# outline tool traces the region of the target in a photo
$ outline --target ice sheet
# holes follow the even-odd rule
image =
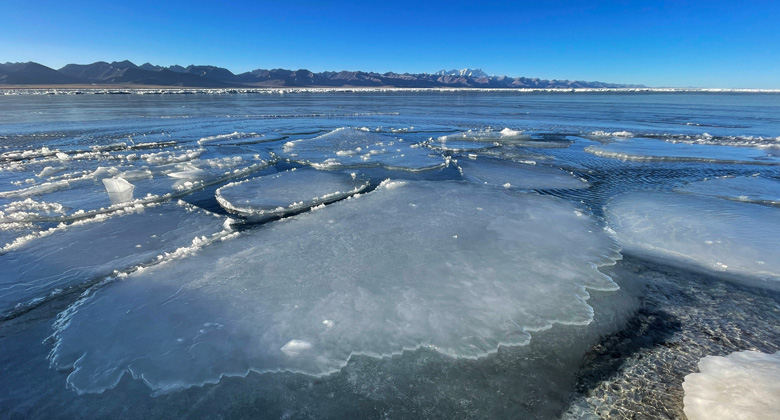
[[[344,173],[310,170],[293,170],[229,184],[216,190],[216,198],[222,207],[231,212],[250,219],[259,220],[281,216],[342,199],[365,190],[369,182],[357,180],[353,177]]]
[[[614,242],[586,215],[561,199],[461,182],[385,182],[375,191],[249,231],[235,239],[205,247],[192,258],[151,267],[112,284],[73,306],[60,320],[51,362],[56,368],[74,367],[67,385],[79,392],[98,392],[114,387],[125,372],[143,381],[157,393],[220,380],[220,376],[284,370],[319,375],[339,370],[353,354],[384,356],[424,346],[454,357],[477,358],[496,351],[499,345],[520,345],[529,342],[529,333],[559,323],[579,325],[590,323],[592,312],[585,289],[616,290],[616,283],[595,268],[619,259]]]
[[[545,166],[519,163],[489,158],[478,158],[474,159],[460,158],[456,163],[465,179],[474,182],[520,189],[575,189],[588,188],[589,184],[584,180],[562,170]]]
[[[780,410],[780,352],[769,354],[753,351],[740,351],[724,357],[716,356],[705,356],[698,364],[700,372],[687,375],[683,383],[685,394],[684,401],[684,412],[689,420],[767,420],[776,419]]]
[[[780,209],[759,205],[677,193],[633,193],[619,196],[606,205],[605,210],[609,227],[613,230],[624,251],[651,258],[658,258],[684,265],[692,265],[708,271],[727,274],[766,287],[776,288],[780,286],[780,260],[777,256],[777,241],[780,236]]]

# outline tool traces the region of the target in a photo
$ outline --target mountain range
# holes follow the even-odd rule
[[[316,73],[308,70],[262,69],[236,74],[227,69],[209,65],[192,65],[185,67],[174,65],[166,67],[145,63],[140,66],[126,60],[119,62],[97,62],[90,64],[69,64],[56,70],[34,62],[18,63],[0,63],[0,85],[135,85],[218,88],[291,87],[390,87],[439,88],[443,87],[474,88],[611,88],[644,87],[640,85],[631,85],[597,82],[550,80],[523,77],[491,76],[479,69],[443,70],[432,74],[380,73],[359,71],[321,72]]]

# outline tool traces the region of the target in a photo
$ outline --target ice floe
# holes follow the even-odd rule
[[[519,163],[490,158],[478,158],[474,159],[460,158],[456,163],[465,179],[474,182],[520,189],[575,189],[588,188],[589,184],[584,180],[560,169],[532,164]]]
[[[522,345],[530,340],[529,332],[545,329],[556,323],[583,325],[592,321],[587,289],[616,290],[616,284],[596,268],[619,259],[615,243],[594,220],[561,199],[462,182],[385,182],[372,192],[273,223],[198,250],[194,258],[186,258],[133,273],[74,304],[59,320],[51,360],[55,368],[73,368],[66,382],[79,393],[98,392],[114,387],[126,372],[159,393],[217,381],[223,376],[245,375],[251,370],[262,372],[291,371],[320,376],[341,369],[354,354],[385,356],[424,346],[453,357],[476,358],[496,351],[499,345]]]
[[[216,198],[222,207],[231,212],[252,220],[262,220],[297,212],[323,204],[334,202],[365,190],[368,186],[368,182],[355,179],[355,177],[344,173],[302,169],[286,171],[281,173],[229,184],[216,190]]]
[[[617,197],[607,204],[605,210],[608,224],[624,251],[637,255],[700,268],[715,273],[722,273],[750,283],[772,288],[780,288],[780,260],[777,256],[777,240],[780,236],[780,208],[677,193],[629,193]]]
[[[685,392],[683,403],[686,417],[690,420],[767,420],[776,419],[780,411],[780,352],[769,354],[753,351],[742,351],[723,356],[706,356],[698,362],[699,372],[687,375],[682,385]]]
[[[758,177],[760,176],[740,176],[738,177],[724,177],[695,182],[690,183],[682,187],[676,189],[676,191],[708,196],[738,201],[780,205],[780,180]]]
[[[607,144],[587,146],[584,151],[598,156],[622,160],[643,161],[692,162],[701,162],[731,164],[735,163],[761,165],[780,165],[780,157],[772,155],[767,149],[713,145],[690,144],[684,143],[669,143],[655,139],[641,138],[631,138]]]
[[[279,152],[284,157],[292,161],[313,166],[319,169],[329,169],[378,166],[394,169],[417,171],[442,168],[447,166],[447,161],[441,156],[431,153],[430,149],[401,139],[371,132],[367,129],[345,128],[340,128],[314,138],[296,140],[287,142]]]
[[[137,265],[155,261],[157,256],[190,244],[195,237],[223,232],[225,218],[200,210],[192,209],[182,204],[170,203],[152,207],[131,207],[112,216],[104,216],[92,222],[86,221],[72,225],[62,225],[45,234],[47,240],[37,241],[24,240],[0,254],[0,264],[3,274],[0,280],[0,315],[24,306],[70,287],[92,282],[109,275],[116,270],[125,270]]]

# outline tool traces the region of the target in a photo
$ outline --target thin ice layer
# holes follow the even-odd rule
[[[614,291],[617,285],[595,267],[613,263],[618,256],[614,242],[587,216],[560,199],[459,182],[386,182],[373,192],[268,225],[237,238],[206,247],[191,259],[175,261],[130,275],[125,281],[114,283],[74,307],[63,320],[51,358],[55,367],[74,367],[67,384],[79,392],[100,392],[116,385],[125,371],[142,380],[157,393],[219,380],[220,376],[283,370],[319,375],[340,370],[353,353],[384,356],[419,347],[428,347],[453,357],[475,358],[495,351],[500,344],[519,345],[529,342],[528,331],[543,329],[555,323],[587,324],[593,316],[585,287]]]
[[[462,158],[456,162],[464,178],[472,182],[522,189],[575,189],[588,188],[589,184],[584,180],[562,170],[545,166],[533,165],[488,158],[480,158],[473,160]]]
[[[586,147],[584,151],[598,156],[622,160],[645,161],[732,163],[763,165],[776,165],[780,162],[780,158],[769,153],[765,149],[716,145],[685,144],[681,143],[673,144],[659,140],[643,138],[631,138],[612,143]]]
[[[446,166],[446,162],[442,156],[429,155],[431,149],[396,138],[360,129],[350,128],[340,128],[314,138],[286,142],[280,152],[284,157],[296,162],[310,165],[322,169],[332,169],[346,167],[360,167],[381,166],[392,169],[402,169],[416,171],[441,168]]]
[[[683,187],[677,189],[677,191],[732,200],[758,203],[773,204],[780,204],[780,180],[768,179],[755,176],[743,177],[727,177],[701,181],[688,184]]]
[[[231,212],[252,219],[260,219],[280,216],[342,199],[360,192],[367,188],[369,182],[357,180],[347,174],[313,170],[293,170],[266,176],[229,184],[216,190],[216,198],[222,207]]]
[[[619,196],[608,204],[605,209],[609,227],[613,230],[624,251],[651,258],[659,258],[712,271],[738,276],[745,280],[756,279],[760,285],[776,288],[780,285],[780,258],[776,258],[780,238],[780,209],[755,204],[743,203],[677,193],[633,193]]]
[[[686,417],[690,420],[741,420],[776,419],[780,409],[780,352],[769,354],[753,351],[743,351],[733,353],[725,357],[715,356],[704,357],[698,364],[700,372],[687,375],[682,385],[685,392],[683,403]]]
[[[78,223],[70,226],[64,225],[41,241],[31,241],[0,255],[0,314],[5,314],[18,305],[25,305],[48,296],[53,292],[84,283],[88,283],[109,275],[115,270],[124,270],[137,265],[153,261],[159,255],[191,244],[194,238],[205,235],[209,236],[223,229],[224,218],[199,210],[190,209],[182,205],[167,204],[151,208],[129,209],[129,213],[118,216],[101,216],[98,221]]]

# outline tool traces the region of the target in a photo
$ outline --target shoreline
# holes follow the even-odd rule
[[[70,93],[80,92],[87,93],[102,93],[106,92],[127,93],[163,92],[168,93],[241,93],[298,92],[306,93],[329,92],[473,92],[498,93],[753,93],[780,94],[780,89],[702,88],[489,88],[467,87],[406,87],[384,86],[267,86],[209,87],[192,87],[157,85],[125,84],[120,85],[114,84],[66,84],[62,85],[54,84],[44,84],[42,85],[0,85],[0,95],[12,94],[35,93],[53,93],[57,92]]]

